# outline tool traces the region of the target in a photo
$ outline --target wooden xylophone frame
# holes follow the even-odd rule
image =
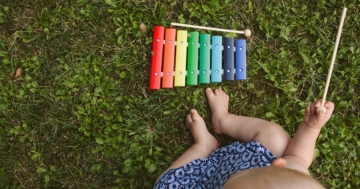
[[[162,26],[155,26],[153,38],[149,88],[152,90],[159,90],[160,88],[173,88],[173,86],[183,86],[188,85],[207,84],[211,82],[222,82],[222,74],[225,80],[234,80],[234,75],[236,80],[246,80],[246,39],[241,39],[235,40],[235,44],[233,38],[224,38],[224,43],[222,46],[222,36],[212,36],[212,43],[210,43],[210,34],[200,34],[197,32],[188,32],[185,30],[177,30],[174,28],[166,28]],[[223,53],[224,58],[221,57]]]

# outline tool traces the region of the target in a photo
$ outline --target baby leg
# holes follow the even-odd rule
[[[212,121],[214,128],[215,132],[219,134],[226,134],[233,138],[238,140],[244,143],[249,142],[253,140],[259,142],[271,152],[278,158],[282,157],[290,141],[290,138],[287,132],[283,130],[283,128],[277,124],[263,120],[261,119],[243,116],[239,116],[232,114],[228,114],[228,108],[229,96],[225,92],[220,89],[216,89],[213,93],[213,89],[207,88],[206,93],[210,107],[212,111]]]
[[[198,113],[195,109],[192,109],[190,114],[187,115],[186,119],[186,123],[189,128],[192,135],[195,141],[195,143],[183,154],[165,171],[183,166],[191,162],[196,159],[201,158],[206,158],[214,151],[218,148],[218,142],[213,135],[210,134],[207,129],[205,123],[203,119]]]

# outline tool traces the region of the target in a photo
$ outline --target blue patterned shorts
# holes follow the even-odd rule
[[[240,171],[252,168],[256,168],[268,166],[277,158],[263,146],[259,143],[254,141],[245,144],[237,141],[229,145],[222,147],[213,152],[208,158],[201,159],[197,159],[181,167],[170,170],[163,174],[154,187],[154,189],[177,189],[183,188],[188,189],[197,188],[213,188],[218,189],[222,188],[225,183],[230,176]]]

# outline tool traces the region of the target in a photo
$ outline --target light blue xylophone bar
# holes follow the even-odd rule
[[[222,40],[222,36],[212,36],[212,54],[211,73],[211,82],[221,82],[222,80]]]

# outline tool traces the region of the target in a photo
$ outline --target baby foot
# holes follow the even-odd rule
[[[211,88],[207,88],[206,91],[206,95],[208,99],[208,102],[212,112],[212,122],[214,127],[214,131],[218,134],[222,134],[223,133],[221,130],[220,120],[224,117],[229,114],[228,111],[229,96],[221,89],[220,88],[216,89],[215,88],[215,93],[213,92]]]
[[[206,127],[206,125],[203,119],[198,113],[195,109],[192,109],[190,113],[190,114],[187,115],[186,120],[186,124],[189,128],[195,141],[195,143],[202,145],[212,152],[218,148],[218,142],[213,135],[211,135],[208,131]]]

